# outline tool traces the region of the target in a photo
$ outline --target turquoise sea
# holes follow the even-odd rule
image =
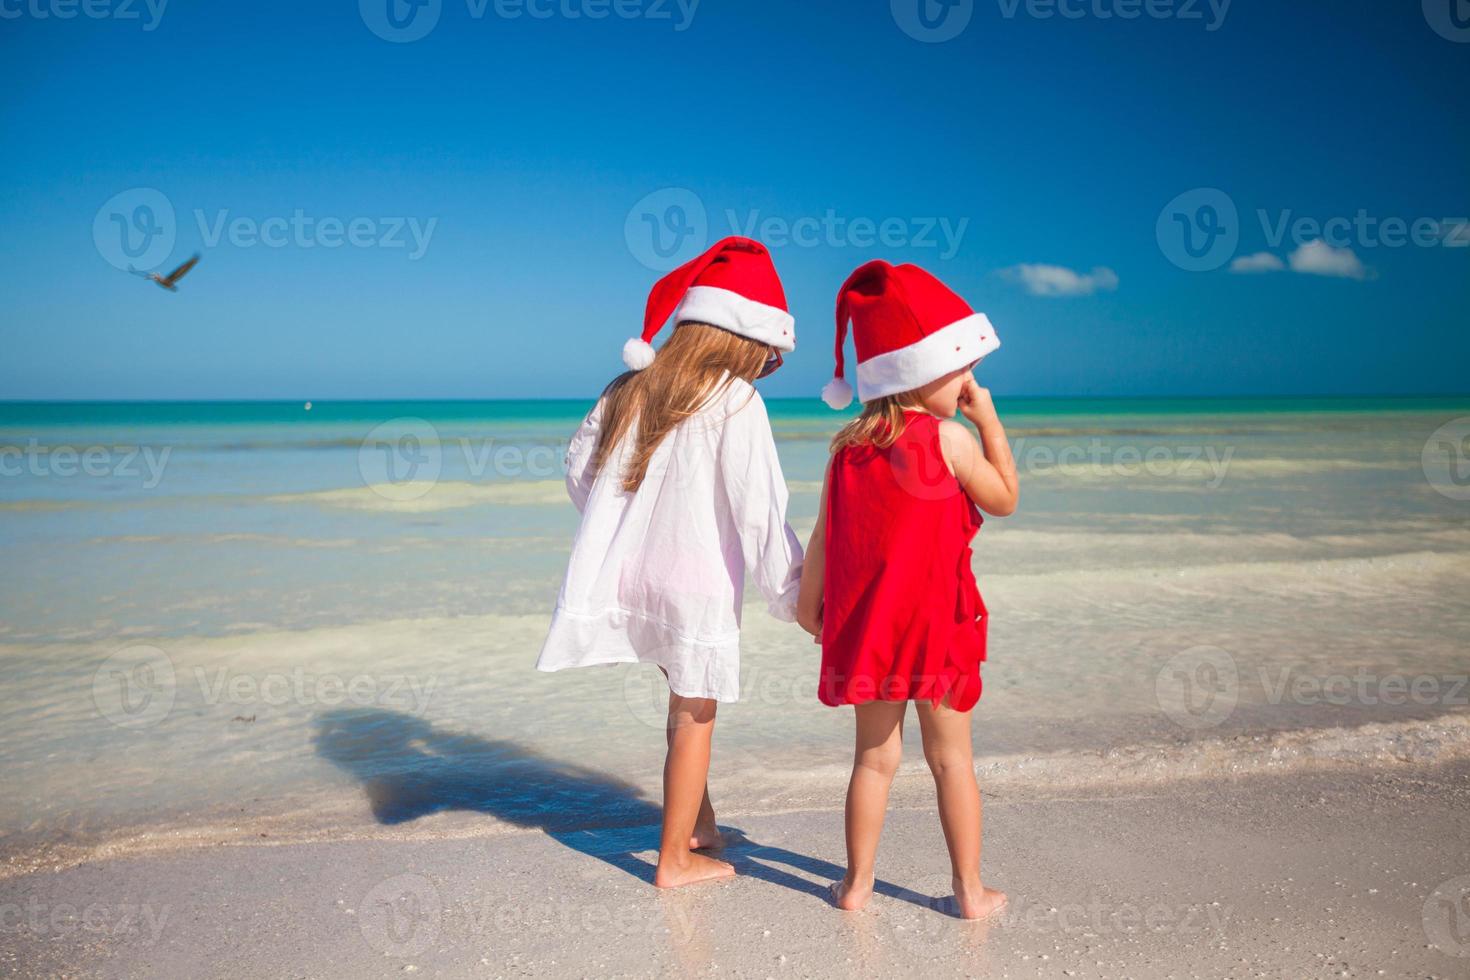
[[[562,484],[562,451],[590,401],[441,402],[0,403],[0,784],[0,851],[17,863],[68,848],[154,846],[160,838],[384,833],[386,828],[494,827],[475,795],[504,785],[525,753],[592,766],[657,795],[663,695],[655,672],[616,667],[541,676],[532,667],[576,524]],[[991,649],[976,726],[976,749],[991,779],[1012,787],[1104,778],[1163,779],[1254,765],[1306,765],[1326,754],[1457,751],[1470,693],[1470,397],[1434,399],[997,399],[1023,474],[1022,507],[1015,517],[987,522],[976,544],[976,572],[992,614]],[[721,709],[712,790],[726,808],[795,805],[844,768],[850,718],[815,702],[815,648],[793,627],[769,621],[756,601],[746,607],[743,701]],[[814,518],[828,439],[844,418],[815,400],[773,400],[768,405],[791,494],[791,521],[804,540]],[[393,807],[425,784],[437,787],[425,812]],[[570,824],[617,817],[571,811]]]

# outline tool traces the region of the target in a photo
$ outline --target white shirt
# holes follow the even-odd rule
[[[657,447],[640,488],[630,495],[621,489],[621,473],[636,444],[636,419],[599,474],[590,471],[605,404],[600,399],[573,437],[567,456],[567,488],[582,517],[550,628],[536,665],[542,672],[595,664],[652,662],[666,669],[671,689],[680,696],[739,700],[739,633],[744,581],[748,570],[775,618],[794,622],[803,549],[785,519],[788,497],[764,401],[750,384],[736,378],[695,415],[679,424]]]

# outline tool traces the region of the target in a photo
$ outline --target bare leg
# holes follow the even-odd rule
[[[969,919],[983,918],[1001,909],[1007,900],[1004,893],[982,886],[980,874],[982,824],[982,806],[973,766],[970,713],[954,711],[945,704],[935,707],[926,702],[917,702],[917,708],[925,756],[935,780],[941,822],[952,865],[953,883],[960,916]]]
[[[846,799],[845,824],[848,864],[846,876],[832,888],[833,903],[845,910],[858,910],[865,906],[872,894],[876,852],[886,812],[890,787],[902,756],[902,726],[906,702],[875,702],[855,706],[856,728],[854,764]]]
[[[689,843],[690,849],[717,849],[723,847],[724,839],[717,827],[715,815],[706,784],[694,830]],[[672,750],[674,726],[671,724],[666,726],[667,744]],[[677,697],[671,690],[670,695],[671,702],[670,706],[671,718],[673,709],[672,700]],[[667,670],[660,668],[667,680]]]
[[[668,750],[664,773],[664,817],[659,859],[654,879],[655,886],[667,888],[735,875],[734,866],[691,851],[690,845],[701,809],[705,800],[711,741],[717,704],[714,700],[671,695],[668,719]]]

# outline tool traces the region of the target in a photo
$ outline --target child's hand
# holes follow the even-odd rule
[[[959,407],[965,418],[978,427],[984,422],[995,417],[996,413],[989,389],[979,386],[973,376],[967,376],[965,380],[959,396]]]
[[[798,615],[798,622],[801,627],[813,636],[815,642],[820,642],[823,622],[823,607],[819,606],[814,614],[804,615]]]

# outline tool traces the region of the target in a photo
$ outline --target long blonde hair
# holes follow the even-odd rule
[[[623,490],[632,493],[641,486],[654,452],[665,437],[682,421],[694,415],[736,378],[753,382],[762,371],[772,350],[769,346],[720,328],[692,321],[679,324],[648,368],[619,375],[604,392],[604,418],[593,458],[593,472],[600,472],[632,425],[637,422],[635,448],[621,476]]]
[[[916,395],[913,391],[876,398],[864,404],[862,412],[837,432],[830,445],[830,452],[835,453],[848,446],[871,445],[881,449],[887,448],[895,442],[905,428],[904,411],[919,407]]]

